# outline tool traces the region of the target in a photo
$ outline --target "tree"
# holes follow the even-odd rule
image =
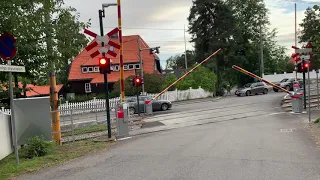
[[[185,53],[182,53],[184,54],[172,56],[168,59],[166,61],[166,69],[185,69]],[[195,56],[195,52],[193,51],[188,50],[186,51],[187,55],[187,66],[189,67],[193,66],[196,62]]]
[[[144,80],[145,92],[150,93],[158,93],[162,91],[162,89],[164,82],[164,78],[159,74],[151,74],[145,73],[144,76]],[[125,79],[125,95],[127,96],[131,96],[136,95],[137,92],[142,92],[142,87],[137,87],[139,88],[133,87],[132,86],[130,81],[136,76],[130,76]],[[120,80],[118,80],[114,85],[113,90],[111,93],[115,96],[118,96],[120,93]]]
[[[311,68],[312,69],[319,69],[320,67],[320,17],[320,9],[318,5],[314,5],[313,8],[308,7],[305,12],[305,16],[302,23],[300,25],[301,28],[303,28],[300,32],[299,39],[301,40],[298,42],[308,44],[306,43],[311,42],[313,46],[312,48],[314,53],[312,57]]]
[[[285,54],[285,48],[277,45],[274,39],[277,31],[268,29],[269,21],[267,13],[268,11],[263,0],[219,0],[215,1],[205,0],[194,0],[190,10],[190,14],[188,18],[189,22],[189,31],[192,36],[192,40],[195,44],[195,49],[196,59],[198,62],[205,58],[218,48],[222,48],[222,52],[217,55],[214,59],[209,61],[204,65],[217,74],[217,95],[223,92],[223,85],[228,84],[232,86],[236,84],[241,85],[254,81],[250,76],[240,73],[232,69],[232,65],[237,65],[244,68],[249,71],[256,74],[260,74],[260,37],[262,37],[264,48],[264,62],[265,72],[277,72],[282,71],[291,66],[287,62],[287,57]]]
[[[166,76],[164,85],[163,89],[168,87],[169,86],[177,80],[177,78],[174,73],[168,73]],[[170,88],[169,87],[169,91],[175,90],[175,86],[174,86]]]
[[[224,51],[216,56],[215,61],[208,62],[205,66],[209,67],[210,69],[214,70],[217,75],[217,90],[220,91],[223,79],[222,78],[222,72],[226,70],[226,65],[228,62],[228,55],[231,49],[230,45],[233,41],[232,35],[234,34],[233,30],[235,26],[235,19],[231,10],[224,1],[220,0],[213,1],[209,0],[195,0],[190,10],[190,14],[188,18],[189,23],[189,27],[188,32],[192,35],[191,42],[194,42],[195,46],[195,51],[197,62],[199,62],[207,57],[215,51],[221,47]]]
[[[204,90],[206,90],[210,92],[215,92],[216,90],[216,80],[217,78],[215,74],[207,68],[203,66],[200,66],[190,74],[184,79],[177,83],[177,89],[182,90],[186,90],[190,88],[191,86],[193,89],[197,89],[200,85]]]
[[[90,25],[89,22],[85,23],[78,21],[79,15],[74,8],[69,7],[63,8],[63,0],[30,0],[26,1],[22,0],[8,0],[4,2],[0,2],[0,16],[2,17],[0,20],[0,33],[4,32],[8,32],[14,35],[18,39],[16,44],[18,51],[16,56],[11,63],[14,65],[22,65],[26,67],[26,73],[19,74],[24,83],[29,82],[36,83],[40,85],[44,84],[48,84],[48,74],[52,63],[54,65],[57,76],[58,83],[66,83],[67,72],[67,68],[71,61],[88,42],[88,41],[81,31]],[[0,73],[0,81],[7,81],[6,74]],[[15,74],[15,83],[17,87],[18,81],[17,74]],[[57,18],[53,19],[53,14]]]

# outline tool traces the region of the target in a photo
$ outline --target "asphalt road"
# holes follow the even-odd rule
[[[129,179],[164,180],[266,180],[320,180],[320,153],[315,143],[309,135],[305,128],[305,117],[283,113],[280,107],[279,99],[283,97],[284,93],[269,93],[271,94],[247,97],[230,97],[211,101],[207,99],[201,102],[190,102],[182,103],[175,108],[186,111],[158,115],[148,121],[162,122],[164,125],[152,128],[180,126],[181,128],[155,133],[136,136],[131,139],[121,141],[108,151],[81,158],[64,165],[32,175],[27,175],[20,178],[31,180],[88,180],[92,179],[99,180],[125,180]]]

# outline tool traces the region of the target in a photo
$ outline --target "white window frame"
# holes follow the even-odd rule
[[[89,83],[85,83],[85,93],[91,93],[92,92],[91,89],[91,84]]]
[[[120,66],[118,65],[114,65],[114,67],[113,71],[119,71],[120,70]]]
[[[133,70],[134,68],[134,64],[128,64],[128,70]],[[132,66],[131,68],[129,67]]]
[[[124,70],[128,70],[128,65],[124,65]]]
[[[82,67],[82,73],[88,73],[88,68],[86,67]]]
[[[88,72],[94,72],[94,67],[88,67]],[[90,69],[91,69],[91,70],[90,71]]]
[[[99,67],[97,66],[94,67],[94,72],[99,72]]]
[[[134,69],[140,69],[140,64],[135,64],[134,67]]]

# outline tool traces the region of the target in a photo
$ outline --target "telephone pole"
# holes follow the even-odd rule
[[[260,25],[260,49],[261,47],[260,52],[260,60],[261,66],[260,69],[261,67],[260,73],[261,71],[261,76],[263,79],[264,70],[264,66],[263,51],[263,47],[262,32],[262,25]]]
[[[185,28],[185,24],[184,27],[184,36],[185,50],[185,63],[186,73],[187,71],[187,56],[186,43],[186,38],[185,31],[186,33]]]

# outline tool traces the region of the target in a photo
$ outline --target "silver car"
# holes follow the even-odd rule
[[[242,96],[243,95],[247,96],[263,93],[263,94],[267,94],[268,93],[268,89],[265,83],[261,82],[258,82],[254,83],[249,83],[240,88],[236,90],[235,94],[238,96]]]
[[[152,101],[152,107],[153,111],[157,111],[161,110],[164,111],[169,109],[172,107],[172,103],[168,100],[159,100],[155,99],[157,100]],[[130,97],[126,99],[127,105],[128,103],[129,112],[130,114],[137,113],[138,113],[138,108],[137,97]],[[140,113],[144,113],[145,109],[145,102],[146,100],[150,100],[153,98],[149,96],[139,96],[139,107]]]

